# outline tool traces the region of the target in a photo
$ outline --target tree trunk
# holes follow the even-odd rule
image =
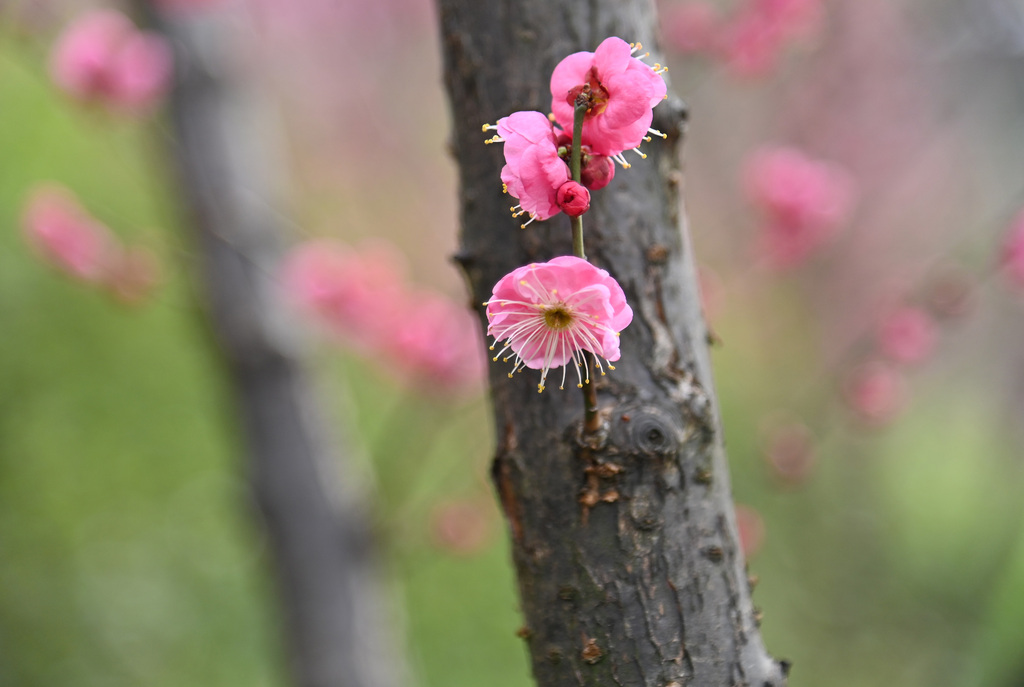
[[[490,375],[498,444],[493,466],[494,481],[509,524],[525,622],[521,633],[529,647],[535,679],[543,687],[582,685],[774,687],[785,686],[788,663],[774,661],[764,650],[738,540],[692,251],[681,225],[677,152],[686,112],[677,100],[669,100],[656,107],[654,126],[670,136],[644,146],[649,157],[620,172],[608,187],[593,194],[592,208],[584,217],[587,255],[619,280],[634,311],[634,321],[621,335],[622,360],[598,384],[598,402],[605,429],[592,437],[582,432],[583,402],[576,390],[537,392],[538,372],[528,370],[508,379],[509,364],[491,363]],[[476,303],[488,300],[493,284],[515,267],[571,253],[570,227],[565,215],[521,229],[509,213],[510,199],[501,192],[501,146],[485,146],[481,126],[517,110],[550,111],[549,77],[558,60],[575,51],[592,50],[608,35],[653,45],[653,6],[642,0],[440,0],[445,76],[455,123],[452,145],[460,167],[461,249],[456,258],[467,273]]]
[[[282,596],[292,670],[299,687],[394,687],[403,675],[400,645],[385,630],[382,589],[358,472],[341,453],[318,415],[294,329],[278,298],[277,278],[285,237],[276,208],[280,188],[274,171],[284,168],[270,144],[277,136],[253,84],[246,78],[245,57],[239,46],[238,17],[228,10],[194,11],[163,19],[142,0],[139,6],[174,45],[176,81],[169,99],[172,129],[168,150],[176,165],[187,216],[195,232],[211,323],[228,370],[247,451],[250,486],[267,532]]]

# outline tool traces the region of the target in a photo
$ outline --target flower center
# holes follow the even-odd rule
[[[587,81],[583,84],[577,86],[570,90],[565,100],[571,105],[575,104],[576,97],[582,93],[588,93],[590,104],[585,116],[589,118],[601,114],[606,110],[609,98],[609,94],[607,90],[598,79],[597,74],[596,67],[591,67],[586,76]]]
[[[572,323],[574,319],[574,314],[565,304],[557,303],[544,308],[543,314],[545,323],[549,329],[560,330],[567,329]]]

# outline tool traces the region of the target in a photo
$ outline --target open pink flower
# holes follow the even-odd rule
[[[1015,219],[1002,248],[1001,267],[1009,279],[1018,287],[1024,288],[1024,210]]]
[[[546,220],[564,210],[563,201],[559,200],[558,193],[570,179],[568,160],[571,137],[563,132],[557,134],[548,117],[537,111],[520,111],[498,120],[497,124],[485,124],[482,130],[498,132],[486,143],[503,143],[506,162],[501,175],[506,191],[521,202],[511,208],[515,217],[526,213],[531,217],[523,226],[535,220]],[[588,146],[582,146],[581,183],[587,189],[596,190],[605,187],[614,177],[614,166],[606,156],[594,154]]]
[[[79,204],[73,194],[61,187],[47,184],[32,191],[27,202],[23,218],[23,225],[26,237],[30,243],[45,259],[69,275],[84,281],[96,283],[103,279],[115,249],[115,243],[108,229],[90,216]]]
[[[83,15],[62,34],[55,46],[51,58],[51,74],[56,84],[69,95],[81,101],[102,103],[115,110],[138,113],[148,109],[163,95],[169,84],[172,66],[171,51],[165,40],[155,33],[138,31],[126,16],[114,10],[98,10]]]
[[[528,214],[531,218],[523,226],[534,220],[545,220],[561,212],[557,198],[558,189],[570,179],[569,167],[560,156],[557,140],[552,124],[542,112],[528,112],[516,112],[499,120],[496,125],[484,125],[484,131],[496,130],[497,134],[486,142],[491,143],[503,142],[506,163],[501,172],[501,178],[508,193],[521,202],[512,208],[514,215]]]
[[[619,334],[632,320],[632,311],[619,284],[605,271],[578,257],[563,256],[544,263],[535,263],[519,268],[502,278],[494,287],[492,298],[487,302],[488,334],[505,344],[494,360],[511,350],[514,355],[514,366],[510,376],[525,367],[542,371],[538,389],[543,392],[548,371],[574,361],[580,386],[589,382],[589,370],[582,352],[588,351],[610,362],[620,359]],[[597,360],[598,369],[604,374],[603,365]],[[559,388],[564,388],[565,370]]]
[[[558,123],[567,131],[573,131],[573,110],[576,96],[585,89],[589,89],[593,104],[585,117],[581,143],[590,147],[594,153],[615,158],[628,167],[622,155],[623,151],[637,148],[650,133],[664,135],[650,129],[653,118],[653,109],[666,95],[666,84],[658,71],[632,55],[636,49],[618,37],[609,37],[602,42],[594,52],[578,52],[565,57],[555,68],[551,77],[552,110]]]
[[[783,147],[765,147],[754,152],[746,162],[743,174],[746,194],[749,200],[764,216],[761,249],[770,263],[779,268],[790,267],[801,261],[832,236],[851,211],[854,195],[853,182],[845,171],[831,164],[810,159],[796,149]]]
[[[913,307],[903,307],[891,313],[881,322],[878,332],[878,342],[881,352],[896,363],[911,364],[919,363],[929,357],[934,350],[937,338],[936,326],[931,316],[923,310]]]

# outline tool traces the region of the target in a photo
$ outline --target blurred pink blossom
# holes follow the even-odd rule
[[[394,313],[398,316],[391,322],[391,330],[381,342],[382,352],[390,358],[389,368],[401,371],[404,379],[423,391],[446,394],[481,390],[486,370],[486,355],[478,321],[468,308],[441,295],[424,291],[409,291],[405,298],[405,305]]]
[[[758,511],[750,506],[737,503],[735,507],[735,513],[741,548],[745,558],[749,559],[756,555],[763,546],[766,530],[764,520]]]
[[[115,243],[108,229],[88,215],[69,191],[57,185],[49,184],[32,189],[28,198],[23,217],[23,228],[28,242],[49,262],[71,276],[87,282],[99,282],[104,276],[115,248]]]
[[[879,348],[884,355],[894,362],[905,364],[915,364],[927,359],[933,352],[937,339],[937,329],[934,321],[930,315],[922,309],[913,307],[903,307],[886,316],[880,324],[877,335]]]
[[[552,112],[564,131],[573,131],[574,100],[585,87],[589,88],[593,104],[584,121],[581,144],[590,146],[593,152],[623,160],[621,153],[639,146],[648,135],[653,118],[653,109],[666,95],[667,87],[660,73],[633,55],[636,50],[618,36],[604,39],[593,53],[584,51],[569,55],[557,64],[551,76]]]
[[[824,17],[824,11],[823,0],[751,0],[752,10],[762,16],[767,24],[771,25],[771,29],[786,40],[808,38],[820,31]]]
[[[492,508],[481,500],[460,500],[440,504],[434,508],[430,519],[432,540],[440,548],[454,554],[469,556],[479,552],[494,538],[494,521]]]
[[[486,369],[479,325],[468,309],[439,294],[413,288],[405,281],[403,261],[396,248],[383,241],[370,243],[357,250],[335,240],[317,239],[297,246],[284,260],[281,280],[285,294],[317,322],[363,354],[376,358],[390,370],[398,372],[401,381],[426,391],[448,394],[478,390]]]
[[[1001,264],[1002,270],[1015,286],[1024,288],[1024,211],[1021,211],[1014,220],[1002,247]]]
[[[751,0],[727,22],[722,25],[715,42],[719,54],[731,71],[738,76],[749,78],[764,77],[774,69],[782,52],[788,42],[812,37],[819,30],[823,17],[822,0]]]
[[[358,251],[340,242],[329,239],[317,239],[298,245],[285,259],[282,269],[282,282],[286,294],[328,329],[349,343],[373,351],[382,339],[382,332],[390,327],[394,311],[402,305],[404,277],[404,261],[396,249],[383,242],[368,244]]]
[[[662,37],[667,49],[680,53],[692,53],[707,50],[713,46],[719,27],[720,18],[717,9],[707,2],[695,1],[672,5],[661,11],[660,25]]]
[[[773,71],[777,63],[781,47],[779,35],[760,13],[743,11],[722,26],[715,42],[716,50],[730,72],[739,77],[753,79],[763,77]]]
[[[807,480],[817,460],[814,443],[814,437],[810,429],[802,422],[788,421],[782,424],[777,424],[765,430],[764,447],[764,457],[773,474],[779,481],[788,486],[798,486]]]
[[[853,370],[845,382],[844,395],[848,406],[861,421],[870,426],[883,426],[893,421],[904,409],[908,400],[907,384],[903,374],[897,369],[878,360],[864,364]]]
[[[156,34],[137,30],[126,16],[114,10],[96,10],[83,15],[60,36],[52,52],[50,66],[54,82],[69,95],[84,102],[99,102],[114,110],[129,113],[140,113],[150,109],[168,89],[172,68],[171,51],[165,40]]]
[[[746,197],[762,213],[763,219],[759,251],[770,265],[781,269],[795,266],[832,237],[838,228],[847,218],[852,208],[854,196],[854,184],[849,174],[833,164],[811,159],[796,149],[778,146],[759,148],[744,163],[743,180]]]

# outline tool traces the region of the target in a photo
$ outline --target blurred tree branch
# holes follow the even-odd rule
[[[164,17],[146,0],[138,0],[140,11],[174,44],[176,77],[170,100],[172,134],[168,151],[176,166],[186,214],[198,245],[210,319],[230,376],[247,451],[250,485],[269,537],[286,616],[292,668],[300,687],[391,687],[403,676],[400,643],[386,631],[381,581],[358,472],[328,437],[310,388],[301,350],[278,296],[276,279],[285,233],[273,208],[280,189],[274,174],[283,167],[269,144],[276,133],[245,69],[238,28],[241,18],[226,8],[201,9]]]
[[[671,99],[655,109],[655,127],[669,134],[669,140],[646,145],[648,159],[621,173],[608,188],[596,193],[586,219],[589,257],[619,279],[637,316],[621,337],[623,356],[614,373],[600,379],[598,399],[606,433],[588,437],[582,430],[583,407],[578,393],[551,391],[538,395],[529,371],[510,380],[500,364],[490,367],[498,445],[492,474],[509,523],[526,625],[520,632],[528,644],[535,678],[544,687],[599,684],[720,687],[785,685],[788,664],[770,659],[763,646],[737,535],[692,252],[679,215],[677,150],[684,120],[683,105]],[[480,126],[518,110],[550,111],[548,80],[557,61],[576,51],[594,49],[607,35],[653,44],[653,4],[639,0],[505,0],[493,4],[469,0],[440,0],[445,77],[454,117],[453,150],[460,167],[462,246],[456,258],[467,272],[477,304],[489,298],[493,284],[516,267],[571,252],[569,223],[563,214],[523,230],[509,215],[499,176],[502,163],[500,146],[484,146]]]

